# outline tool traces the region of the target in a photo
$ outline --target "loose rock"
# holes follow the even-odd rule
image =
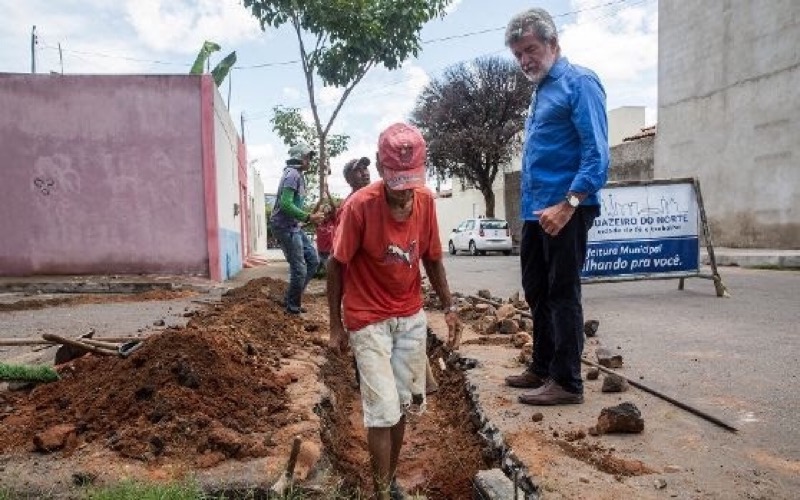
[[[596,349],[596,355],[598,360],[598,364],[605,367],[609,368],[614,369],[622,367],[623,363],[623,357],[619,354],[614,354],[606,348],[601,348]]]
[[[498,308],[496,313],[498,320],[503,320],[512,318],[516,313],[514,306],[510,304],[505,304]]]
[[[587,380],[596,380],[599,378],[600,370],[597,368],[592,368],[588,369],[587,372],[586,376]]]
[[[532,359],[533,348],[533,344],[534,343],[530,342],[523,345],[518,359],[521,363],[526,365],[530,363]]]
[[[616,406],[603,408],[599,417],[596,429],[599,434],[622,433],[641,433],[644,429],[644,421],[638,408],[632,402],[625,402]]]
[[[614,374],[607,374],[604,378],[602,388],[602,392],[609,393],[614,393],[625,392],[628,388],[628,384],[626,380],[622,377],[618,375]]]
[[[522,332],[518,332],[513,335],[512,340],[513,345],[517,348],[521,348],[528,343],[532,343],[532,339],[530,335],[526,333]]]
[[[74,439],[76,430],[75,426],[71,424],[60,424],[51,427],[44,431],[34,436],[33,441],[36,451],[47,453],[64,448],[70,438]]]
[[[537,412],[533,414],[531,418],[533,422],[539,422],[543,421],[544,417],[544,416],[541,412]]]
[[[519,330],[519,326],[514,320],[510,319],[505,319],[498,322],[497,330],[501,334],[516,334]]]
[[[587,320],[584,324],[584,332],[587,337],[595,337],[597,333],[599,326],[599,320]]]
[[[667,482],[663,479],[659,478],[654,481],[654,487],[657,489],[665,489],[667,485]]]

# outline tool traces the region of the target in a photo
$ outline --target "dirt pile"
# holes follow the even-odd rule
[[[29,392],[0,393],[0,453],[34,451],[34,438],[59,425],[74,425],[74,437],[66,440],[64,453],[68,454],[85,444],[99,445],[123,456],[148,461],[186,463],[201,467],[212,465],[228,458],[262,457],[268,453],[274,431],[291,422],[286,389],[296,375],[282,372],[284,361],[299,349],[320,349],[316,335],[306,332],[319,327],[286,314],[270,297],[282,294],[285,283],[265,278],[253,281],[223,298],[223,303],[198,312],[184,329],[171,328],[149,338],[143,347],[126,359],[88,356],[58,368],[63,379],[57,382],[40,386]]]

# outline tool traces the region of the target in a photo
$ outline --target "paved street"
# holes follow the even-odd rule
[[[709,423],[702,435],[704,453],[686,454],[685,463],[691,464],[715,457],[720,461],[720,468],[731,467],[736,471],[736,479],[721,472],[716,481],[733,480],[734,485],[741,483],[742,471],[748,471],[756,482],[772,481],[777,495],[800,488],[800,424],[796,418],[800,408],[800,387],[797,370],[800,353],[800,272],[756,270],[725,267],[719,271],[732,297],[716,298],[712,282],[700,279],[687,279],[685,291],[677,290],[677,280],[588,285],[584,287],[585,317],[600,320],[599,340],[604,345],[622,353],[625,360],[624,374],[706,411],[741,429],[736,436],[714,431]],[[451,289],[471,293],[486,287],[496,296],[507,297],[519,288],[519,258],[498,256],[475,257],[457,255],[445,259]],[[682,436],[664,436],[665,447]]]

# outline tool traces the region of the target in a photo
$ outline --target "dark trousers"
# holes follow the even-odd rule
[[[553,237],[544,232],[538,221],[526,221],[523,226],[520,250],[523,288],[526,300],[532,310],[534,325],[533,358],[529,370],[542,378],[549,377],[570,392],[583,393],[580,363],[584,342],[580,273],[585,261],[588,232],[599,213],[599,206],[582,206],[577,208],[571,219],[557,236]]]

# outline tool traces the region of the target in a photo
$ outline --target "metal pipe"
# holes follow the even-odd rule
[[[585,358],[581,358],[581,362],[607,373],[616,375],[624,379],[633,386],[662,399],[676,406],[734,433],[738,432],[738,429],[711,415],[649,387],[641,383],[635,381],[611,369],[604,367]]]

